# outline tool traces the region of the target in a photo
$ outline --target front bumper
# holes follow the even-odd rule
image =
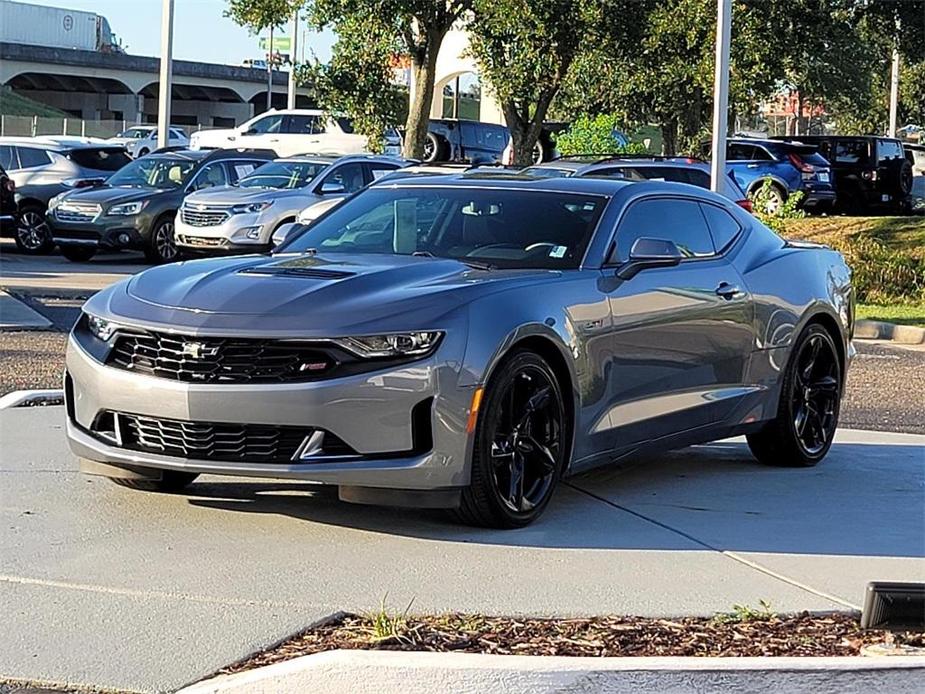
[[[837,195],[834,190],[804,190],[804,198],[802,203],[802,207],[807,208],[832,207],[836,203]]]
[[[183,222],[182,212],[176,219],[175,238],[177,245],[186,249],[204,252],[244,252],[249,253],[266,251],[272,247],[271,239],[273,224],[261,218],[259,213],[234,214],[219,225],[209,226],[194,226]],[[249,233],[256,238],[248,238]]]
[[[383,371],[310,382],[275,384],[191,384],[138,374],[104,365],[85,352],[72,336],[68,344],[66,366],[67,437],[72,451],[80,458],[125,469],[145,468],[215,474],[291,478],[340,486],[394,490],[455,490],[469,483],[469,438],[465,431],[472,388],[457,388],[455,371],[432,358]],[[123,448],[91,432],[98,415],[106,410],[190,422],[244,423],[317,428],[333,433],[361,455],[347,460],[318,458],[306,463],[296,459],[286,463],[232,462],[178,457],[145,450]],[[429,403],[430,449],[416,452],[411,413],[423,402]]]
[[[123,217],[99,217],[95,221],[80,223],[59,221],[52,212],[47,217],[53,240],[60,245],[74,245],[96,247],[106,250],[129,249],[140,249],[144,248],[152,220],[146,215],[139,215]]]

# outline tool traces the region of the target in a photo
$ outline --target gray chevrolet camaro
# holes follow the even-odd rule
[[[338,486],[341,499],[354,502],[452,508],[464,522],[496,527],[522,527],[543,513],[560,478],[637,452],[675,448],[744,433],[756,458],[773,465],[812,466],[825,457],[834,437],[851,345],[854,307],[849,269],[839,254],[823,246],[786,242],[727,199],[690,185],[577,178],[550,179],[472,174],[406,179],[364,190],[307,227],[296,227],[274,254],[200,260],[152,268],[94,295],[70,336],[66,372],[67,436],[83,470],[137,489],[177,492],[203,473],[292,478]]]

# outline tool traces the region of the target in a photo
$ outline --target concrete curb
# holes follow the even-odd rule
[[[925,328],[913,326],[899,325],[885,322],[866,320],[858,320],[855,325],[855,338],[862,339],[876,339],[893,341],[898,343],[914,345],[925,344]]]
[[[52,327],[52,322],[31,308],[23,302],[0,289],[0,330],[44,330]]]
[[[279,692],[324,692],[328,694],[359,694],[400,691],[404,694],[447,692],[474,694],[502,692],[558,693],[613,692],[677,692],[700,691],[844,693],[886,691],[896,694],[918,692],[925,673],[925,657],[915,656],[891,658],[842,657],[822,658],[802,657],[736,658],[658,657],[623,658],[551,657],[351,650],[337,650],[302,657],[240,673],[212,678],[183,688],[178,694],[267,694]]]
[[[15,391],[8,393],[0,398],[0,410],[17,407],[40,405],[58,405],[63,404],[64,395],[63,390],[58,390],[50,389],[48,390],[29,390]]]

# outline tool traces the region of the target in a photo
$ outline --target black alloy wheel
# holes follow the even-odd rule
[[[461,508],[456,513],[465,522],[476,525],[503,528],[521,527],[530,523],[542,513],[550,499],[563,469],[568,448],[566,414],[562,393],[555,375],[545,360],[532,352],[517,352],[496,369],[497,376],[492,378],[487,387],[476,430],[471,485],[463,492]]]
[[[15,241],[18,248],[23,253],[33,255],[45,254],[51,251],[54,245],[44,212],[40,207],[31,205],[23,208],[20,212],[15,231]]]
[[[146,260],[152,263],[168,263],[178,259],[178,250],[175,242],[174,233],[175,226],[173,218],[164,218],[155,222],[151,235],[149,244],[145,251]]]
[[[748,443],[755,456],[763,463],[788,466],[813,466],[826,455],[833,441],[838,422],[842,389],[842,370],[838,352],[830,334],[820,324],[811,324],[804,331],[796,345],[784,378],[777,418],[762,431],[748,436]]]

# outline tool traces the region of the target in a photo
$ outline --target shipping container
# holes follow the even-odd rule
[[[4,42],[61,48],[94,51],[114,51],[112,32],[106,19],[96,13],[30,4],[8,0],[0,0],[0,41]]]

